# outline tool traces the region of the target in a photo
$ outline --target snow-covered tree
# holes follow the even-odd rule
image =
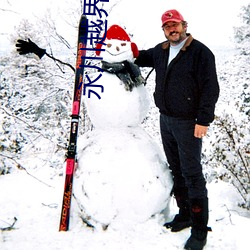
[[[208,158],[216,171],[216,177],[232,183],[237,188],[243,199],[242,206],[250,209],[250,128],[249,124],[250,120],[250,74],[249,70],[250,66],[250,55],[249,51],[250,47],[250,4],[242,9],[241,17],[242,19],[242,25],[234,29],[235,35],[236,54],[224,61],[218,68],[218,74],[221,87],[221,92],[217,114],[213,127],[213,131],[214,137],[210,137],[210,145],[212,145],[212,149]]]
[[[41,165],[48,162],[50,166],[57,166],[57,155],[54,153],[60,151],[60,155],[65,154],[64,150],[67,144],[67,133],[69,129],[69,125],[68,121],[71,96],[72,80],[74,75],[72,70],[65,66],[60,65],[60,71],[57,65],[52,60],[44,58],[40,60],[32,55],[21,56],[14,52],[1,60],[0,71],[0,75],[1,89],[0,87],[1,117],[2,122],[0,150],[1,156],[0,168],[2,173],[8,173],[12,168],[13,164],[18,165],[19,159],[32,158],[41,158]],[[42,43],[46,43],[39,34],[38,30],[25,19],[17,29],[16,39],[18,38],[25,39],[29,38]],[[48,154],[45,158],[43,154]],[[13,40],[13,49],[15,44]],[[35,168],[39,166],[32,166]]]
[[[250,4],[249,4],[246,6],[242,7],[240,15],[242,21],[242,25],[239,27],[235,27],[234,30],[234,36],[236,44],[236,45],[239,49],[243,55],[249,55],[250,53]]]

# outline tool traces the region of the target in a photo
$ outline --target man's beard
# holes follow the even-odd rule
[[[173,44],[177,45],[178,44],[186,38],[186,33],[184,32],[179,33],[181,32],[172,31],[174,32],[170,32],[168,36],[165,37],[169,40],[167,41],[169,41]],[[174,34],[179,34],[179,39],[175,40],[173,40],[171,39],[171,35],[172,35]]]

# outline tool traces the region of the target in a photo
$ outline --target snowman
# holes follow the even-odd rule
[[[138,67],[133,63],[139,52],[135,43],[131,42],[130,38],[124,29],[117,25],[113,25],[107,30],[105,44],[105,51],[97,52],[103,58],[102,67],[104,71],[98,82],[104,89],[100,100],[94,96],[85,99],[88,114],[95,128],[78,138],[78,166],[75,174],[74,185],[74,195],[80,208],[80,215],[83,221],[96,227],[99,225],[103,228],[111,227],[116,228],[123,228],[147,221],[152,218],[157,218],[168,206],[172,184],[172,178],[161,150],[156,143],[140,125],[149,110],[149,97]]]

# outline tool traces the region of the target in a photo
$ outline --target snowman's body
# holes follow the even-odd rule
[[[158,146],[152,139],[139,125],[145,117],[149,107],[149,99],[147,91],[143,85],[134,88],[130,91],[125,90],[123,82],[114,74],[104,72],[97,83],[105,88],[100,100],[94,96],[85,100],[87,107],[87,111],[95,128],[94,130],[89,132],[79,139],[78,152],[78,168],[76,172],[74,184],[74,193],[82,208],[82,215],[93,224],[111,225],[121,227],[127,224],[143,222],[155,215],[166,209],[169,200],[172,187],[172,178],[161,151]],[[109,62],[117,62],[133,59],[133,54],[130,47],[130,42],[118,41],[110,38],[104,55],[102,56]],[[108,50],[113,46],[114,51]],[[125,52],[119,54],[123,49]]]
[[[102,75],[98,81],[98,85],[103,86],[104,92],[100,94],[101,98],[100,100],[94,96],[90,98],[86,99],[86,105],[88,113],[95,128],[106,128],[134,126],[138,126],[142,122],[146,115],[148,111],[149,107],[149,97],[145,87],[142,85],[135,88],[131,92],[125,90],[124,83],[114,74],[103,72]]]

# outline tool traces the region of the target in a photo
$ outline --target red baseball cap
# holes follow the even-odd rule
[[[173,22],[180,22],[184,21],[184,18],[183,17],[177,10],[173,9],[174,10],[169,10],[164,13],[161,18],[162,22],[162,26],[163,26],[168,22],[172,21]]]

